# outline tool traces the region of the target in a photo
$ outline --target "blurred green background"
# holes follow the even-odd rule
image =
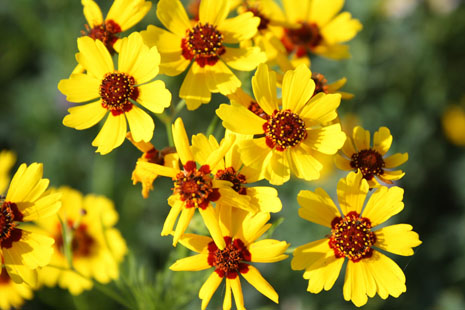
[[[363,22],[364,28],[350,44],[353,58],[338,62],[321,58],[312,58],[312,70],[324,73],[330,82],[346,75],[348,82],[344,90],[355,94],[355,99],[343,102],[340,109],[341,116],[355,114],[365,128],[375,132],[381,125],[389,127],[394,138],[392,152],[409,152],[409,161],[402,167],[407,174],[398,184],[405,189],[405,210],[392,219],[392,223],[411,223],[423,242],[412,257],[392,256],[406,274],[408,291],[398,298],[381,299],[377,297],[370,299],[364,309],[465,309],[465,148],[452,145],[444,136],[441,125],[442,114],[449,104],[460,102],[465,93],[465,4],[459,0],[432,0],[426,1],[404,0],[357,0],[346,3],[346,9]],[[18,163],[44,162],[44,174],[54,186],[69,185],[85,193],[103,194],[113,200],[120,215],[118,225],[131,251],[121,269],[121,280],[107,286],[122,295],[134,309],[200,309],[198,290],[210,272],[172,272],[165,269],[176,259],[190,254],[180,246],[171,248],[171,237],[160,237],[161,227],[168,212],[167,198],[172,184],[169,180],[158,179],[148,200],[144,200],[140,194],[140,185],[133,186],[130,176],[140,152],[127,142],[107,156],[96,154],[91,142],[98,132],[98,126],[84,131],[64,127],[61,122],[69,105],[56,86],[59,80],[67,77],[75,66],[76,40],[85,24],[80,0],[3,0],[0,4],[0,95],[0,149],[10,149],[18,154]],[[342,299],[343,273],[332,290],[315,295],[306,292],[307,282],[300,271],[291,271],[289,258],[277,264],[260,264],[259,269],[280,295],[280,304],[276,305],[243,281],[246,307],[253,309],[353,309],[353,304]],[[289,241],[293,247],[324,237],[327,231],[298,217],[296,197],[300,190],[321,186],[334,197],[337,180],[346,174],[337,172],[319,183],[294,180],[278,189],[284,210],[273,216],[273,221],[283,217],[284,221],[274,231],[273,238]],[[34,300],[25,302],[24,309],[110,309],[125,308],[95,289],[75,297],[60,289],[43,288],[35,293]],[[182,111],[182,115],[189,135],[205,131],[217,105],[226,100],[220,96],[214,96],[211,103],[194,112]],[[168,144],[162,122],[157,121],[153,142],[158,149]],[[181,78],[164,78],[176,104]],[[135,29],[142,30],[149,24],[156,23],[155,2],[149,14]],[[224,287],[220,287],[210,305],[212,309],[221,308]],[[98,1],[105,15],[112,1]]]

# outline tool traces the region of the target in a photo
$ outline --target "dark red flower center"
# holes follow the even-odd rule
[[[225,49],[223,45],[223,35],[218,31],[214,25],[210,25],[209,23],[203,24],[199,22],[196,26],[188,30],[185,38],[183,38],[181,43],[182,53],[185,59],[190,60],[194,59],[201,68],[207,65],[214,66],[219,59],[219,56],[225,53]]]
[[[124,73],[115,72],[113,73],[107,73],[101,83],[99,93],[102,100],[102,106],[110,111],[115,116],[130,111],[133,105],[129,99],[136,100],[139,95],[139,91],[137,87],[134,87],[135,82],[134,78]]]
[[[15,228],[17,224],[14,222],[23,221],[23,214],[19,210],[16,204],[12,202],[7,202],[3,201],[0,210],[0,243],[2,248],[10,248],[13,242],[21,240],[22,233],[20,229]]]
[[[295,29],[291,29],[285,28],[283,36],[281,40],[289,54],[295,50],[297,57],[302,57],[315,48],[320,44],[323,39],[320,33],[319,27],[314,23],[300,22],[300,27]]]
[[[237,192],[242,195],[246,195],[247,191],[246,192],[246,187],[243,186],[243,184],[247,184],[246,180],[246,176],[237,172],[236,171],[233,167],[227,167],[226,169],[222,170],[218,170],[215,176],[216,179],[221,180],[225,180],[229,181],[233,184],[232,188]]]
[[[258,116],[262,118],[267,120],[269,119],[269,115],[261,108],[257,101],[251,101],[248,107],[248,111],[249,110]]]
[[[319,93],[322,92],[326,94],[328,93],[328,89],[327,80],[324,76],[323,74],[317,73],[312,73],[312,79],[315,83],[315,88],[313,96],[314,96]]]
[[[381,155],[376,151],[372,149],[368,149],[366,150],[362,150],[352,155],[350,163],[351,167],[355,169],[360,169],[363,175],[366,180],[370,180],[376,175],[382,175],[384,172],[383,168],[385,167],[385,163]]]
[[[96,242],[94,238],[89,234],[88,228],[86,224],[80,223],[78,227],[74,227],[75,223],[71,220],[68,220],[67,223],[69,230],[72,234],[71,248],[73,257],[88,257],[93,254],[94,246]],[[61,252],[63,252],[63,243],[64,245],[62,234],[61,225],[59,224],[57,236],[55,238],[56,245]]]
[[[357,262],[364,258],[368,258],[372,256],[372,247],[376,241],[376,237],[375,233],[371,231],[371,223],[369,219],[365,218],[361,218],[357,212],[352,211],[343,218],[339,217],[334,218],[331,224],[332,230],[331,229],[332,234],[329,240],[329,245],[334,251],[336,257],[339,258],[346,257],[354,262]]]
[[[195,161],[188,161],[184,166],[184,170],[178,173],[176,177],[175,186],[173,189],[174,192],[180,195],[181,200],[186,202],[186,207],[189,208],[197,207],[202,209],[206,209],[210,202],[216,201],[220,198],[220,194],[218,188],[213,188],[211,171],[208,165],[203,165],[198,170]]]
[[[270,22],[270,19],[269,19],[262,14],[262,12],[260,12],[259,8],[255,6],[251,6],[247,5],[246,11],[249,11],[253,13],[254,15],[255,16],[260,18],[260,23],[258,27],[258,30],[263,30],[267,29]]]
[[[239,273],[248,273],[248,264],[243,262],[251,262],[251,255],[250,253],[244,244],[240,239],[233,239],[230,237],[223,237],[226,244],[224,249],[220,250],[213,241],[208,244],[208,249],[209,253],[208,258],[208,262],[210,266],[215,267],[215,272],[222,278],[225,276],[230,279],[235,279]]]
[[[292,112],[288,109],[281,111],[275,110],[273,114],[263,126],[265,132],[266,142],[270,148],[275,148],[279,151],[283,151],[288,148],[296,146],[307,137],[305,122],[296,114]]]
[[[0,277],[0,285],[6,285],[10,283],[11,279],[8,274],[6,268],[2,267]]]
[[[88,36],[95,40],[99,40],[103,42],[103,43],[112,55],[115,51],[112,45],[119,39],[115,34],[122,32],[121,28],[117,23],[112,20],[107,20],[104,24],[93,26],[95,27],[91,28],[86,24],[85,26],[86,30],[81,31],[82,36]]]

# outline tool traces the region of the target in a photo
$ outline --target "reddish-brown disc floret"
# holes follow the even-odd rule
[[[215,267],[215,271],[221,278],[226,277],[230,279],[235,279],[239,273],[247,273],[249,269],[248,264],[243,262],[251,262],[251,255],[244,243],[239,239],[233,239],[228,236],[224,237],[225,245],[224,249],[220,250],[213,241],[208,244],[208,249],[209,253],[208,258],[208,262],[210,266]]]
[[[226,169],[222,170],[218,170],[215,176],[216,179],[229,181],[233,184],[232,188],[237,192],[242,195],[246,195],[247,191],[243,184],[247,184],[245,175],[239,173],[232,167],[227,167]]]
[[[212,66],[216,64],[220,56],[225,53],[225,49],[223,45],[223,35],[217,30],[215,26],[208,23],[203,24],[199,22],[196,26],[191,29],[187,30],[186,37],[182,39],[181,45],[183,57],[188,60],[194,59],[201,68],[208,65]]]
[[[279,151],[283,151],[288,148],[296,146],[307,137],[305,122],[296,114],[287,109],[281,111],[275,110],[272,115],[263,126],[264,132],[265,130],[266,144],[271,148]]]
[[[112,55],[115,51],[113,47],[114,44],[119,38],[115,35],[123,31],[117,23],[112,20],[107,20],[104,24],[93,26],[95,27],[91,28],[86,24],[85,26],[86,30],[80,32],[84,36],[88,36],[95,40],[99,40],[103,42],[103,43]]]
[[[320,44],[323,39],[320,33],[319,27],[314,23],[300,22],[300,27],[295,29],[291,29],[285,28],[283,36],[281,40],[286,49],[288,53],[295,51],[297,57],[301,57],[305,56],[309,52],[310,52]]]
[[[359,169],[362,172],[363,176],[366,180],[370,180],[376,175],[378,176],[383,174],[384,172],[385,163],[381,154],[376,151],[372,149],[365,149],[367,150],[362,150],[356,153],[351,156],[350,166],[355,169]]]
[[[136,100],[139,95],[139,91],[137,87],[134,87],[135,82],[134,78],[125,73],[115,72],[113,73],[107,73],[101,83],[99,92],[102,102],[102,106],[110,111],[115,116],[119,115],[132,109],[133,103],[129,100]]]
[[[3,201],[0,210],[0,243],[2,248],[12,248],[12,243],[20,240],[23,232],[19,229],[15,228],[17,224],[14,222],[21,222],[23,219],[23,214],[19,210],[16,204],[12,202],[7,202]]]

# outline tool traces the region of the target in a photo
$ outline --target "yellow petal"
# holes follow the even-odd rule
[[[318,26],[322,27],[332,20],[335,15],[341,10],[344,4],[344,0],[315,0],[311,2],[311,6],[309,18],[310,21],[315,22]]]
[[[95,99],[100,98],[99,89],[101,81],[97,79],[90,75],[84,74],[71,74],[70,78],[61,80],[58,85],[58,89],[66,96],[66,100],[70,102],[83,102]]]
[[[342,148],[346,139],[346,134],[342,131],[339,123],[334,124],[330,125],[317,129],[313,129],[307,130],[307,137],[302,143],[311,148],[315,150],[324,154],[331,155],[335,154],[338,150]]]
[[[320,45],[315,48],[312,52],[315,54],[329,58],[334,60],[338,60],[350,58],[351,56],[348,45],[338,44],[334,44],[330,45]]]
[[[10,180],[10,171],[16,161],[16,154],[10,151],[5,150],[1,150],[3,151],[0,151],[0,194],[4,194],[7,187],[8,187]]]
[[[232,279],[227,279],[230,283],[236,305],[236,308],[239,310],[245,310],[243,296],[242,290],[240,282],[240,278],[238,275],[236,278]]]
[[[43,217],[51,216],[57,213],[61,206],[61,200],[60,202],[61,194],[58,193],[52,194],[48,192],[33,204],[27,203],[17,203],[18,207],[23,214],[23,221],[29,221],[38,220]]]
[[[252,262],[264,263],[268,263],[277,262],[285,259],[289,256],[284,254],[285,250],[291,245],[284,241],[280,241],[272,239],[265,239],[252,243],[248,248],[252,258]]]
[[[226,64],[234,69],[242,71],[250,71],[255,69],[261,63],[267,61],[266,56],[258,47],[240,48],[226,47],[226,52],[220,57]]]
[[[272,187],[258,186],[253,187],[246,188],[247,195],[251,197],[251,204],[255,204],[260,212],[270,212],[275,213],[281,211],[282,207],[282,203],[278,196],[278,193],[276,189]]]
[[[226,65],[223,61],[219,61],[213,66],[206,66],[203,68],[206,73],[206,78],[207,86],[210,92],[219,92],[226,96],[235,92],[237,88],[241,86],[241,82],[231,70]]]
[[[412,231],[413,227],[407,224],[398,224],[381,228],[381,229],[375,232],[376,236],[376,241],[375,246],[392,253],[405,256],[409,256],[414,254],[413,250],[412,248],[417,246],[423,243],[419,240],[419,236],[416,232]]]
[[[184,204],[180,201],[179,197],[177,197],[178,201],[176,201],[176,203],[172,205],[171,209],[164,223],[161,234],[163,236],[169,235],[173,230],[177,217],[178,219],[179,213],[183,210]]]
[[[185,234],[179,239],[179,243],[191,250],[198,253],[208,251],[208,244],[213,241],[210,237],[193,234]]]
[[[220,145],[216,150],[209,154],[209,155],[206,161],[206,165],[207,163],[213,171],[218,169],[218,165],[223,159],[225,155],[231,148],[235,140],[235,136],[231,136],[222,140]]]
[[[83,6],[83,13],[90,28],[103,24],[103,18],[102,13],[98,5],[92,0],[81,0],[81,2]]]
[[[211,153],[215,152],[219,148],[218,144],[213,136],[209,136],[217,143],[213,145],[208,138],[203,134],[192,135],[191,141],[192,139],[192,144],[191,149],[194,156],[196,162],[202,165],[207,164],[207,160]],[[214,171],[213,167],[209,167]]]
[[[375,150],[382,155],[386,154],[389,149],[390,149],[392,142],[392,136],[390,133],[389,129],[386,127],[380,127],[379,130],[374,133],[373,144],[373,149]]]
[[[336,110],[340,104],[341,98],[339,94],[329,94],[319,93],[311,99],[307,105],[302,109],[301,116],[304,120],[307,127],[311,127],[316,125],[325,124],[333,120],[338,116]]]
[[[173,237],[173,246],[176,246],[178,241],[182,235],[183,235],[189,224],[195,212],[195,208],[183,208],[178,220]]]
[[[260,106],[268,115],[272,115],[275,110],[278,110],[278,103],[276,94],[277,90],[276,77],[276,73],[269,70],[268,65],[264,64],[260,64],[257,69],[256,73],[252,78],[252,86],[255,97],[257,101]]]
[[[235,17],[225,20],[218,26],[218,30],[223,34],[223,43],[240,43],[250,39],[257,33],[257,28],[260,23],[260,19],[254,16],[252,12],[245,12]]]
[[[357,153],[353,141],[354,140],[347,135],[347,139],[342,148],[343,153],[349,158],[351,158],[353,154]]]
[[[205,310],[207,306],[213,295],[222,281],[222,278],[218,276],[217,272],[212,272],[208,279],[206,281],[202,286],[200,289],[199,293],[199,297],[202,301],[201,310]]]
[[[184,37],[186,34],[186,30],[191,28],[189,20],[185,10],[180,0],[159,0],[157,7],[157,16],[160,21],[166,28],[180,37]]]
[[[267,282],[256,268],[250,265],[248,267],[248,271],[244,273],[241,273],[244,278],[261,293],[276,303],[279,303],[279,297],[277,293],[269,283]]]
[[[351,171],[355,169],[351,167],[350,162],[346,157],[339,155],[341,154],[337,154],[332,158],[334,158],[334,162],[337,168],[343,170],[347,171]]]
[[[171,94],[169,90],[165,87],[165,83],[160,80],[156,80],[156,81],[145,84],[138,87],[139,91],[139,95],[136,102],[138,102],[153,113],[162,113],[164,109],[170,106],[171,100]]]
[[[92,145],[98,147],[96,151],[104,155],[110,152],[115,148],[119,146],[124,142],[127,128],[126,121],[124,114],[121,114],[117,116],[113,116],[112,114],[109,114],[102,128],[96,138],[92,141]]]
[[[273,151],[266,145],[265,138],[260,138],[258,139],[246,140],[239,142],[239,151],[241,154],[241,158],[245,166],[249,166],[258,170],[261,171],[260,177],[271,174],[267,171],[271,166],[270,162],[273,154]]]
[[[70,108],[68,109],[68,113],[63,120],[63,125],[80,130],[87,129],[93,126],[99,122],[104,117],[108,110],[102,107],[101,100],[96,102],[87,104]]]
[[[149,25],[146,30],[141,31],[140,34],[144,42],[148,47],[156,46],[159,52],[161,53],[182,52],[181,41],[185,34],[181,37],[166,30],[153,25]]]
[[[173,138],[176,149],[182,163],[184,165],[189,161],[194,161],[194,157],[191,151],[187,134],[185,129],[184,124],[181,118],[177,118],[172,126]]]
[[[194,110],[198,108],[202,103],[208,103],[211,98],[211,93],[208,88],[207,83],[207,75],[204,70],[200,70],[201,68],[194,62],[188,72],[181,86],[179,93],[180,98],[185,99],[188,110]]]
[[[5,200],[16,203],[22,202],[29,195],[30,191],[34,189],[41,180],[43,175],[43,165],[38,163],[33,163],[30,165],[22,164],[18,169],[13,178],[10,184],[7,195]]]
[[[199,254],[192,256],[180,259],[170,266],[169,269],[175,271],[198,271],[207,269],[211,267],[208,263],[208,255],[209,254],[205,253],[203,254]]]
[[[223,236],[221,232],[217,215],[211,204],[204,209],[199,209],[201,215],[206,226],[210,233],[210,234],[216,245],[219,249],[223,249],[225,246],[225,244]]]
[[[287,16],[289,21],[292,22],[306,21],[308,20],[311,8],[311,1],[304,1],[288,0],[284,0],[282,1],[286,15]]]
[[[252,134],[257,134],[264,133],[263,125],[266,121],[247,109],[241,105],[235,104],[229,105],[225,104],[221,104],[219,108],[216,111],[216,113],[221,120],[224,127],[236,133],[254,135]]]
[[[378,177],[381,179],[383,179],[383,181],[389,184],[393,183],[388,181],[398,180],[402,178],[405,174],[406,173],[401,170],[397,170],[393,171],[384,170],[383,174]]]
[[[99,40],[94,40],[88,36],[84,36],[77,39],[78,46],[79,52],[76,56],[78,61],[86,70],[91,75],[98,80],[102,80],[105,74],[114,71],[113,61],[110,54],[104,44]]]
[[[344,284],[343,290],[344,298],[347,301],[351,300],[355,306],[360,307],[366,304],[367,300],[367,283],[365,274],[364,261],[355,263],[349,260],[347,265]]]
[[[152,5],[151,1],[137,0],[115,0],[110,9],[107,15],[106,20],[112,20],[116,22],[121,28],[123,32],[132,27],[144,18],[149,11]]]
[[[337,193],[339,204],[343,214],[345,215],[350,212],[354,211],[360,214],[362,210],[366,196],[368,192],[369,188],[368,184],[360,172],[357,173],[351,172],[346,178],[342,179],[338,182],[337,189]],[[363,216],[367,217],[364,212]]]
[[[332,83],[328,84],[327,83],[328,88],[328,92],[331,93],[338,91],[341,88],[347,83],[347,78],[344,77]],[[341,98],[344,99],[349,99],[347,98]],[[342,97],[342,92],[341,95]],[[336,0],[338,1],[340,0]]]
[[[49,263],[54,250],[53,249],[54,239],[48,236],[39,233],[22,230],[21,238],[18,242],[13,242],[13,246],[9,249],[3,248],[3,253],[8,252],[13,256],[20,256],[22,263],[26,266],[31,269],[35,269],[46,265]]]
[[[370,133],[368,130],[364,130],[361,126],[356,126],[353,130],[353,139],[356,147],[358,151],[371,149],[370,148]]]
[[[330,197],[322,188],[317,188],[314,192],[306,190],[300,191],[297,197],[297,201],[301,207],[298,211],[300,217],[304,219],[327,227],[331,227],[331,223],[334,219],[340,215],[339,211]]]
[[[230,310],[232,306],[231,285],[229,281],[227,280],[226,279],[225,298],[224,296],[223,306],[223,310]]]
[[[199,13],[199,21],[204,24],[207,23],[218,26],[225,20],[228,14],[230,9],[230,5],[229,0],[203,0],[200,2]]]
[[[153,79],[158,74],[160,61],[160,55],[156,47],[148,48],[143,42],[141,35],[137,32],[133,32],[129,37],[122,39],[120,53],[118,59],[118,70],[121,72],[125,72],[134,78],[137,84],[145,83]]]
[[[151,140],[153,135],[154,129],[155,128],[153,120],[149,115],[139,108],[134,105],[131,110],[125,113],[127,118],[132,136],[135,141],[145,141],[147,142]]]
[[[283,79],[282,91],[283,95],[282,100],[283,109],[289,109],[295,113],[300,114],[305,104],[309,101],[313,94],[315,89],[315,83],[312,78],[312,74],[309,68],[303,64],[298,66],[295,70],[291,70],[286,72]]]
[[[28,266],[26,266],[22,263],[21,252],[12,247],[8,249],[3,248],[3,253],[4,265],[7,271],[10,278],[16,283],[26,283],[33,287],[37,286],[37,271],[32,269]]]
[[[408,153],[396,153],[384,159],[386,169],[387,168],[394,168],[399,166],[406,162],[408,159]]]
[[[404,189],[397,187],[393,187],[389,188],[382,186],[376,190],[376,192],[372,194],[367,204],[366,205],[362,216],[368,218],[371,222],[373,227],[378,225],[384,222],[394,215],[398,213],[403,209],[404,205],[402,201],[403,197]]]
[[[174,168],[160,165],[147,162],[139,161],[137,163],[137,167],[148,172],[149,173],[151,173],[168,177],[175,178],[176,176],[180,171],[179,169]]]
[[[320,30],[322,35],[326,42],[330,44],[340,43],[348,41],[354,37],[362,28],[362,24],[356,19],[352,19],[351,13],[347,12],[343,12],[337,16]]]
[[[265,231],[269,229],[270,224],[266,224],[270,218],[269,213],[265,212],[260,212],[262,213],[250,214],[244,219],[243,226],[243,235],[244,239],[243,240],[246,246],[250,244],[259,238]]]

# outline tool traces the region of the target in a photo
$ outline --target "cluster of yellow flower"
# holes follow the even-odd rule
[[[151,2],[142,0],[115,0],[105,19],[94,0],[82,0],[87,21],[86,30],[78,40],[77,65],[70,77],[59,82],[58,87],[70,102],[84,104],[70,108],[62,124],[80,130],[90,128],[107,116],[102,128],[92,143],[102,155],[110,152],[128,139],[142,152],[132,176],[134,183],[142,182],[142,195],[147,198],[158,175],[173,179],[173,193],[168,199],[170,210],[160,235],[173,235],[173,247],[179,243],[198,254],[176,261],[170,268],[176,271],[214,269],[198,294],[204,310],[224,278],[226,282],[223,309],[231,309],[233,296],[237,309],[245,309],[239,274],[265,296],[278,303],[278,294],[251,263],[272,263],[287,259],[288,242],[261,238],[270,227],[270,213],[281,211],[282,205],[275,187],[253,186],[255,182],[265,179],[275,186],[290,181],[291,172],[297,178],[310,181],[319,179],[323,166],[322,156],[332,156],[338,168],[351,172],[337,184],[338,207],[322,188],[298,193],[299,214],[303,219],[331,228],[327,237],[298,247],[294,250],[290,268],[305,271],[309,292],[318,293],[333,286],[347,257],[343,296],[360,307],[377,293],[381,298],[396,297],[406,291],[404,274],[398,266],[378,249],[401,255],[410,255],[421,242],[409,224],[378,227],[403,209],[403,190],[396,186],[385,187],[405,174],[400,170],[392,170],[408,160],[408,154],[385,156],[391,146],[392,137],[388,128],[382,127],[375,133],[370,146],[370,132],[358,126],[354,128],[352,138],[347,138],[340,125],[337,109],[342,98],[352,98],[351,94],[339,91],[347,79],[328,84],[323,74],[310,71],[310,55],[314,54],[333,59],[350,57],[348,46],[343,44],[353,38],[362,27],[361,23],[342,10],[345,0],[282,0],[284,10],[272,0],[202,0],[191,3],[191,20],[180,0],[159,0],[156,10],[157,18],[167,30],[153,25],[123,38],[118,36],[139,22],[151,8]],[[7,196],[1,201],[0,236],[3,265],[11,280],[33,282],[30,271],[49,263],[52,253],[52,239],[15,227],[23,221],[39,220],[39,225],[55,238],[55,254],[51,261],[53,266],[41,269],[49,275],[42,283],[53,285],[58,283],[75,294],[91,286],[90,276],[102,282],[117,277],[117,264],[127,250],[124,241],[113,226],[117,218],[111,203],[105,197],[83,196],[68,188],[45,192],[48,181],[42,178],[42,165],[34,164],[29,167],[21,166],[11,183]],[[181,103],[174,111],[185,103],[190,111],[210,102],[212,92],[228,96],[230,104],[221,104],[216,112],[226,130],[223,140],[201,134],[188,137],[182,120],[161,113],[171,104],[171,93],[157,75],[177,76],[188,70],[179,91]],[[158,151],[151,143],[155,127],[153,119],[145,110],[161,115],[174,144]],[[210,236],[185,233],[197,208]],[[241,88],[242,82],[231,69],[242,71],[256,71],[251,81],[254,98]],[[60,212],[61,224],[56,218],[44,217],[56,213],[60,205],[60,195],[63,206]],[[115,70],[112,56],[117,54],[118,64]]]

